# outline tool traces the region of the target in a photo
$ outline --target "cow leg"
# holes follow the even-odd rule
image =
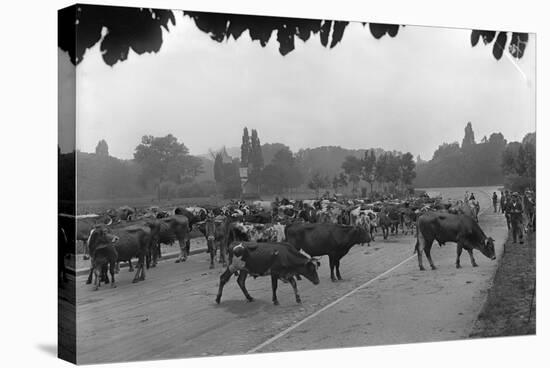
[[[145,269],[144,265],[145,261],[145,256],[143,255],[142,254],[138,262],[138,265],[140,268],[141,269],[140,280],[141,281],[145,280]]]
[[[178,238],[178,243],[180,250],[180,254],[178,258],[176,259],[175,263],[178,263],[186,261],[187,257],[186,250],[186,244],[185,240],[179,239]]]
[[[220,259],[222,262],[222,266],[225,267],[227,266],[227,249],[226,245],[224,241],[220,241]]]
[[[134,270],[131,259],[131,257],[128,261],[129,268],[129,272],[133,272]]]
[[[424,250],[426,257],[427,258],[429,263],[432,270],[435,270],[436,268],[436,267],[433,262],[431,256],[431,246],[429,247],[425,247]]]
[[[244,270],[240,270],[239,275],[237,279],[237,282],[242,291],[246,298],[247,298],[248,302],[252,302],[254,300],[250,295],[247,290],[245,286],[245,281],[247,277],[248,273],[248,272]]]
[[[212,269],[214,269],[214,263],[215,255],[214,242],[212,239],[208,239],[207,242],[207,247],[210,257],[210,264],[209,268]]]
[[[272,286],[272,301],[274,305],[279,305],[276,292],[278,284],[278,277],[272,274],[271,276]]]
[[[138,263],[136,267],[136,270],[134,278],[132,282],[135,283],[136,283],[145,279],[144,262],[143,263],[144,260],[141,256],[138,261]]]
[[[473,254],[473,250],[471,249],[467,249],[467,251],[469,254],[472,266],[474,267],[478,267],[478,266],[474,258]]]
[[[336,281],[336,279],[334,275],[334,266],[335,268],[334,260],[332,256],[329,256],[329,263],[331,280],[334,282]]]
[[[106,284],[110,283],[109,282],[108,273],[108,263],[107,263],[102,266],[101,275],[101,281],[102,281]]]
[[[426,270],[425,269],[423,265],[422,254],[422,252],[426,253],[427,257],[430,252],[432,244],[434,239],[426,239],[421,232],[418,233],[417,242],[415,246],[415,249],[417,253],[419,268],[422,271]],[[431,266],[433,267],[433,263],[431,261],[431,256],[429,260]],[[424,250],[428,249],[428,251],[427,252]]]
[[[457,270],[459,268],[461,268],[460,262],[460,258],[462,251],[462,246],[460,242],[458,243],[457,244],[457,251],[456,266]]]
[[[96,291],[98,290],[101,282],[101,269],[97,267],[93,267],[91,271],[93,272],[94,280],[94,289],[92,290]]]
[[[219,304],[221,300],[222,293],[224,286],[229,280],[231,277],[233,273],[228,269],[230,268],[226,268],[226,269],[220,276],[219,288],[218,293],[215,300],[217,304]]]
[[[109,265],[109,270],[111,277],[111,288],[115,288],[116,286],[114,274],[115,274],[115,262],[110,262]]]
[[[294,291],[295,297],[295,299],[297,303],[302,303],[301,298],[298,292],[297,285],[296,281],[294,277],[290,277],[289,280],[288,280],[292,287]]]
[[[336,276],[338,280],[342,280],[342,279],[339,268],[340,266],[340,259],[338,259],[334,261],[336,272]]]
[[[86,283],[87,284],[91,284],[92,282],[92,278],[94,274],[94,269],[92,265],[90,268],[90,270],[89,275],[87,280]]]

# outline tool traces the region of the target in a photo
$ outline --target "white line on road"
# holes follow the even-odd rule
[[[390,273],[402,265],[409,261],[415,257],[415,255],[412,255],[398,264],[385,271],[374,278],[369,280],[363,284],[359,286],[327,305],[308,316],[269,339],[263,343],[246,352],[246,354],[254,353],[277,340],[286,335],[290,332],[303,324],[319,315],[321,313],[337,304],[346,298],[356,293],[369,285],[379,279]]]

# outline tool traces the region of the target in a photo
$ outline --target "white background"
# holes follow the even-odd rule
[[[66,1],[12,1],[3,2],[0,22],[1,32],[0,84],[2,93],[0,109],[1,205],[2,226],[0,300],[0,359],[3,367],[20,366],[56,367],[69,365],[55,358],[57,338],[56,241],[57,57],[57,9],[73,4]],[[195,1],[141,0],[137,1],[99,1],[93,3],[225,12],[409,24],[537,32],[537,107],[539,224],[548,224],[548,217],[541,209],[547,208],[546,188],[548,183],[547,162],[544,158],[548,153],[544,123],[547,119],[549,102],[547,69],[550,32],[548,24],[548,12],[543,1],[471,1],[378,1],[374,2],[342,0],[336,1],[237,1],[209,0]],[[536,337],[504,338],[437,343],[256,355],[133,363],[129,366],[158,367],[208,367],[244,365],[258,367],[351,365],[356,366],[385,366],[460,367],[469,366],[514,367],[532,365],[541,366],[549,345],[547,304],[548,298],[547,283],[549,268],[541,267],[548,253],[545,249],[544,227],[539,227],[537,257],[538,312]],[[117,368],[123,364],[108,365]]]

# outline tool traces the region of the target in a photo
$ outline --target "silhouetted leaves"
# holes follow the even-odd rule
[[[342,21],[337,21],[334,23],[333,36],[332,41],[330,47],[331,49],[335,46],[342,40],[345,29],[349,23],[350,22]]]
[[[321,44],[325,47],[326,47],[328,43],[328,38],[330,33],[331,25],[332,27],[332,22],[330,21],[325,21],[322,25],[320,31],[320,38]]]
[[[109,65],[114,65],[116,62],[126,60],[130,48],[140,55],[146,52],[158,52],[162,44],[162,28],[168,30],[169,23],[175,24],[175,18],[173,12],[169,10],[119,7],[86,5],[76,5],[59,11],[58,30],[58,44],[61,49],[68,52],[71,60],[75,65],[81,61],[86,50],[92,47],[101,40],[102,29],[106,27],[106,34],[101,43],[100,48],[105,62]]]
[[[493,46],[493,55],[498,61],[502,57],[505,47],[507,40],[507,36],[505,32],[499,32],[499,33],[495,42]]]
[[[169,32],[169,24],[175,25],[174,11],[157,9],[85,5],[76,5],[59,11],[58,42],[61,49],[68,52],[71,60],[75,65],[81,61],[86,50],[101,42],[100,47],[104,61],[110,66],[120,61],[126,60],[130,49],[141,55],[146,52],[158,52],[162,44],[162,28]],[[276,17],[184,11],[183,14],[191,18],[199,30],[209,35],[213,41],[222,42],[231,38],[237,41],[247,29],[252,41],[258,41],[263,48],[267,45],[275,31],[280,54],[284,56],[294,50],[296,36],[305,42],[311,39],[312,34],[320,34],[320,41],[323,46],[333,48],[343,40],[344,31],[350,22]],[[472,30],[470,41],[473,47],[479,44],[480,38],[486,46],[496,40],[493,46],[493,55],[497,60],[501,58],[508,39],[507,34],[501,31],[497,36],[496,31]],[[380,39],[385,35],[395,38],[401,26],[392,24],[369,23],[369,30],[373,37]],[[519,58],[523,56],[528,40],[528,33],[513,33],[508,50],[514,57]],[[102,29],[107,32],[102,40]]]
[[[492,31],[476,30],[472,30],[471,35],[471,44],[474,48],[482,38],[484,45],[491,44],[494,40],[492,51],[493,56],[497,60],[501,59],[505,50],[508,39],[508,35],[507,32],[498,32]],[[522,58],[529,38],[527,33],[511,33],[511,40],[508,49],[509,52],[514,58]]]
[[[516,58],[521,58],[523,55],[528,41],[529,35],[526,33],[513,33],[511,39],[511,41],[509,47],[509,51],[512,56]]]
[[[376,39],[380,39],[382,37],[386,34],[387,34],[391,37],[395,37],[398,33],[399,25],[385,24],[371,23],[370,22],[369,27],[371,33]]]

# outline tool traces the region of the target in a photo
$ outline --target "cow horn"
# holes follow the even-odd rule
[[[108,226],[112,224],[113,222],[113,220],[110,216],[109,221],[106,225]]]

